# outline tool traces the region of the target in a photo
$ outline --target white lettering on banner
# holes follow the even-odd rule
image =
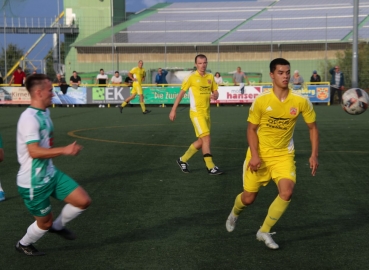
[[[113,87],[111,88],[106,88],[105,91],[105,100],[107,101],[124,100],[122,93],[123,88],[121,87]]]
[[[155,92],[154,93],[154,98],[157,99],[163,99],[164,98],[164,94],[163,93]]]
[[[245,86],[244,89],[244,94],[241,94],[239,86],[227,86],[223,87],[221,85],[218,89],[219,96],[217,101],[212,101],[212,103],[218,103],[216,102],[223,103],[252,103],[255,99],[262,91],[262,87],[260,86]]]

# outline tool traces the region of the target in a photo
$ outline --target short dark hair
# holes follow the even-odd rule
[[[105,70],[101,68],[100,71],[104,71]]]
[[[207,57],[203,54],[198,54],[195,58],[195,63],[197,63],[197,59],[199,58],[208,60],[207,59]]]
[[[217,72],[213,75],[216,76],[218,73],[220,77],[221,76],[219,72]]]
[[[270,63],[270,72],[272,73],[276,70],[276,66],[279,65],[289,65],[290,67],[290,64],[286,59],[282,58],[277,58],[273,60]]]
[[[119,73],[119,71],[115,71],[115,73]]]
[[[39,86],[43,84],[45,80],[47,80],[51,81],[51,80],[47,75],[43,74],[31,74],[33,75],[28,76],[25,83],[25,86],[29,93],[37,86]]]
[[[74,73],[78,73],[75,71],[71,72]]]
[[[20,66],[17,67],[18,70],[22,70],[22,67]]]

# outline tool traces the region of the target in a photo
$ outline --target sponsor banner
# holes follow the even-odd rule
[[[28,92],[25,87],[0,87],[0,104],[30,104],[30,96]]]
[[[262,92],[262,86],[242,86],[244,87],[236,86],[220,86],[218,89],[219,95],[218,100],[214,101],[215,100],[211,100],[211,103],[252,103],[257,96]]]
[[[178,95],[180,91],[180,87],[175,87],[145,87],[144,86],[143,91],[145,102],[145,104],[174,104],[174,102]],[[189,104],[190,102],[189,94],[187,91],[180,103],[181,104]],[[134,100],[131,101],[132,104],[139,104],[139,98],[137,95]]]
[[[52,103],[55,104],[87,104],[87,97],[86,99],[87,93],[87,88],[85,87],[80,87],[76,88],[72,87],[68,87],[66,92],[64,95],[60,88],[61,87],[55,87],[53,88],[54,92],[54,96],[52,99]]]
[[[304,96],[308,97],[311,102],[314,103],[326,103],[330,102],[330,86],[328,85],[306,85],[303,87],[294,87],[294,91]],[[273,87],[270,85],[266,85],[268,86],[263,86],[263,91],[269,90]]]
[[[115,87],[89,87],[87,93],[87,103],[90,104],[119,104],[121,103],[130,96],[130,88],[128,87],[117,86]]]

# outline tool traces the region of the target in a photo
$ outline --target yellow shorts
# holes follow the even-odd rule
[[[143,93],[142,86],[136,82],[134,82],[132,86],[131,94],[135,94],[142,95]]]
[[[265,186],[272,180],[278,185],[279,180],[283,179],[287,179],[291,180],[296,184],[296,168],[293,154],[285,156],[276,157],[270,158],[264,158],[261,163],[261,165],[257,172],[251,173],[250,169],[247,170],[247,165],[251,157],[250,151],[248,151],[243,167],[243,187],[245,191],[252,192],[258,192],[261,186]]]
[[[202,137],[210,134],[210,129],[211,125],[210,120],[210,116],[196,114],[191,112],[190,114],[190,118],[193,124],[195,130],[196,136],[197,137]]]

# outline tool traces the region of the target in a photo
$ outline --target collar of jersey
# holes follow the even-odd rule
[[[32,106],[29,106],[29,108],[34,109],[40,111],[46,111],[46,109],[42,110],[44,109],[37,108]]]

